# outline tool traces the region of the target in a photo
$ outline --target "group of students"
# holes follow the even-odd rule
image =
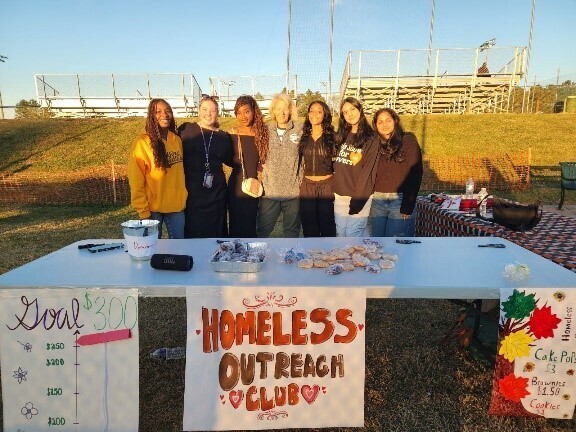
[[[331,111],[324,101],[314,101],[309,105],[304,123],[299,122],[295,104],[289,95],[283,93],[274,96],[270,105],[271,122],[266,123],[256,100],[250,96],[239,96],[233,109],[238,123],[227,131],[220,130],[218,119],[219,108],[217,99],[205,95],[200,101],[198,109],[199,119],[196,123],[185,122],[177,128],[170,105],[164,99],[154,99],[149,103],[145,132],[136,138],[129,157],[128,172],[132,204],[141,219],[154,219],[160,221],[160,238],[164,223],[169,238],[269,238],[281,214],[284,237],[308,237],[413,236],[413,213],[421,183],[423,168],[420,147],[414,135],[404,131],[398,114],[390,108],[383,108],[375,112],[371,128],[360,101],[349,96],[341,102],[337,131],[333,128]],[[258,198],[244,192],[242,184],[245,179],[258,179],[264,190]],[[231,167],[231,173],[227,181],[223,165]]]

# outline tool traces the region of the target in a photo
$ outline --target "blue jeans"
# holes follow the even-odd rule
[[[339,237],[362,237],[368,235],[367,231],[368,218],[370,211],[372,200],[372,195],[368,200],[361,211],[357,214],[353,215],[348,215],[351,198],[352,197],[335,194],[334,211],[337,235]]]
[[[301,223],[299,210],[300,210],[299,198],[295,198],[286,200],[277,200],[269,198],[261,197],[259,203],[257,219],[257,235],[260,239],[269,237],[273,230],[280,214],[283,213],[283,238],[296,238],[300,236]]]
[[[182,212],[168,213],[151,212],[150,218],[159,221],[158,229],[159,233],[159,238],[163,237],[162,236],[162,224],[165,223],[169,239],[184,239],[185,214],[183,210]]]
[[[370,214],[371,222],[371,235],[375,237],[400,237],[413,236],[414,230],[414,212],[409,219],[403,219],[400,211],[402,200],[402,193],[390,193],[374,192]]]

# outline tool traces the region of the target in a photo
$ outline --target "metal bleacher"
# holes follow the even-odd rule
[[[490,49],[490,64],[495,73],[479,69],[484,61],[488,62],[488,52],[482,53],[481,48],[461,49],[408,50],[384,51],[351,51],[348,55],[341,84],[340,93],[341,98],[352,96],[362,100],[366,112],[370,114],[383,107],[390,107],[403,114],[508,112],[510,105],[510,97],[513,89],[523,77],[525,48],[519,47],[495,48]]]
[[[197,107],[201,92],[200,88],[194,76],[190,74],[133,74],[125,75],[103,74],[35,74],[37,100],[42,108],[47,108],[56,117],[114,117],[145,116],[150,100],[154,98],[164,98],[171,106],[176,117],[189,117],[197,114]]]

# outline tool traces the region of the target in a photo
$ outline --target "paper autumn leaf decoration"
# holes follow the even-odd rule
[[[527,390],[528,382],[528,378],[522,377],[517,377],[512,373],[499,380],[499,389],[501,394],[507,399],[516,402],[520,402],[521,399],[530,394],[531,393]]]
[[[499,350],[499,354],[504,356],[510,362],[514,361],[516,357],[524,357],[530,355],[530,348],[529,344],[536,340],[532,336],[528,334],[523,330],[514,332],[504,337]]]
[[[505,313],[505,318],[517,319],[521,320],[529,316],[536,305],[535,294],[526,295],[523,291],[521,294],[518,290],[514,290],[512,295],[508,299],[508,300],[502,303],[502,308]]]
[[[529,321],[531,331],[537,339],[553,337],[553,330],[556,329],[561,321],[556,314],[551,314],[551,306],[543,306],[545,307],[535,309]]]

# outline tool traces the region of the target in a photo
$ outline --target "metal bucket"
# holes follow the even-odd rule
[[[156,250],[158,239],[158,229],[159,221],[155,220],[130,220],[122,223],[124,237],[126,242],[126,249],[133,261],[140,261],[149,260]]]

